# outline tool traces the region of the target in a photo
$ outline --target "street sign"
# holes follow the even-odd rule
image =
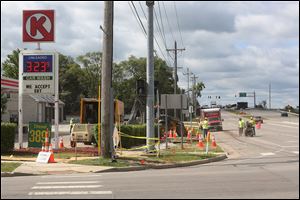
[[[160,107],[161,109],[165,109],[167,107],[167,109],[186,109],[188,108],[187,99],[187,95],[183,94],[161,94],[161,105]],[[164,96],[167,96],[168,101],[166,102],[163,100],[167,97]],[[182,106],[181,103],[181,99],[182,101]],[[182,95],[182,100],[181,98]],[[166,104],[167,102],[167,105]]]
[[[23,10],[23,42],[54,42],[54,10]]]
[[[57,68],[55,60],[57,56],[55,52],[37,50],[33,51],[26,50],[28,51],[22,51],[20,55],[20,68],[22,76],[20,77],[22,82],[21,86],[24,94],[46,94],[55,95],[55,79],[59,77],[55,74],[55,69]]]
[[[46,129],[48,128],[49,141],[51,141],[51,127],[50,123],[36,122],[29,122],[29,126],[28,141],[28,147],[36,147],[41,148],[43,143],[45,142]]]
[[[239,95],[239,97],[247,97],[247,93],[243,92],[240,92]]]

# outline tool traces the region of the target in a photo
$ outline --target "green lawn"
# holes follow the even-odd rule
[[[11,162],[1,162],[1,172],[11,172],[15,170],[15,169],[21,165],[21,163]]]

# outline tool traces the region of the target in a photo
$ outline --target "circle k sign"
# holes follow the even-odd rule
[[[24,10],[23,13],[23,42],[54,42],[54,10]]]

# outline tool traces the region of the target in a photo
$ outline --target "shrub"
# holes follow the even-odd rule
[[[15,134],[17,126],[15,123],[1,123],[1,154],[4,153],[12,151],[14,148],[14,146]]]

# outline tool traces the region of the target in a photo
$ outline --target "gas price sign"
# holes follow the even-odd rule
[[[53,52],[37,50],[35,51],[31,51],[23,51],[20,58],[21,62],[20,68],[22,75],[23,93],[30,94],[49,94],[54,95],[55,68],[58,66],[55,66],[56,62],[56,54]]]
[[[31,73],[48,72],[52,72],[53,66],[53,56],[51,55],[26,55],[24,56],[23,65],[23,72],[27,73]]]

